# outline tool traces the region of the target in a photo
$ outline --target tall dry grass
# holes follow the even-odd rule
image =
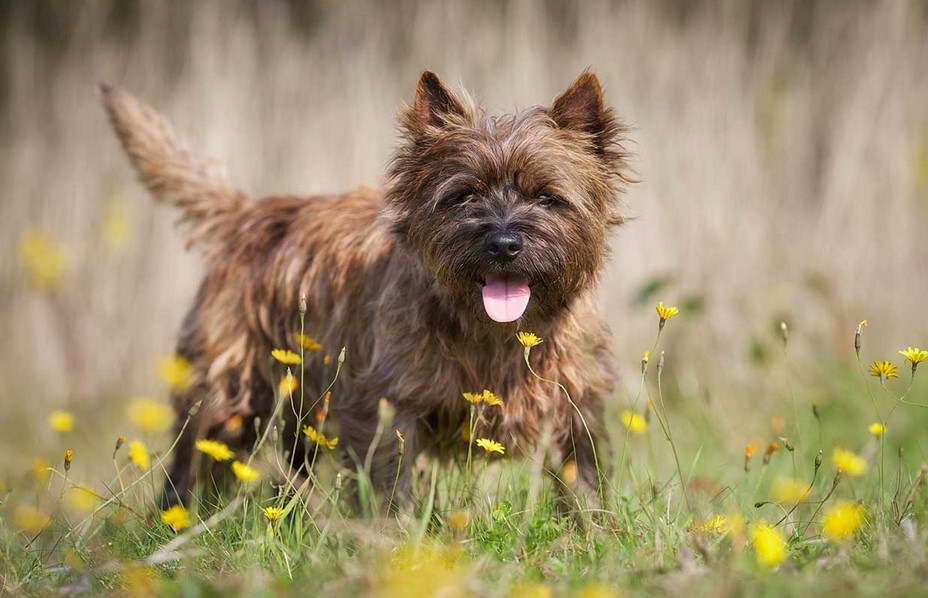
[[[776,354],[775,324],[788,320],[797,357],[850,355],[850,339],[860,318],[879,324],[868,338],[870,350],[894,351],[898,342],[925,343],[928,325],[923,309],[928,290],[928,16],[919,2],[581,2],[318,2],[311,5],[207,1],[180,3],[99,1],[85,3],[23,2],[4,7],[2,50],[3,85],[0,240],[0,428],[29,434],[21,419],[67,403],[94,414],[102,401],[156,392],[153,359],[172,350],[174,334],[201,272],[196,256],[185,252],[169,211],[155,206],[136,183],[100,109],[94,85],[103,80],[129,89],[170,116],[202,152],[226,160],[234,181],[256,196],[274,192],[320,192],[379,182],[395,141],[392,119],[400,103],[410,99],[418,74],[427,68],[466,86],[495,111],[549,101],[588,65],[599,75],[617,112],[632,126],[639,183],[627,191],[628,212],[637,216],[617,236],[601,300],[615,333],[615,352],[631,382],[653,330],[653,315],[633,300],[648,283],[667,281],[655,297],[694,306],[668,347],[668,371],[684,392],[715,396],[726,405],[757,404],[768,385],[749,355]],[[20,240],[31,228],[49,232],[68,249],[69,268],[52,294],[32,288],[20,264]],[[117,251],[101,240],[102,221],[112,202],[128,211],[129,243]],[[771,393],[764,410],[781,409],[782,396]],[[731,426],[742,411],[728,410]]]

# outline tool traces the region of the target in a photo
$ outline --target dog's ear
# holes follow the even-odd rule
[[[467,111],[453,93],[447,89],[436,75],[430,71],[425,71],[420,78],[416,92],[413,113],[416,123],[423,127],[431,125],[437,127],[443,126],[450,117],[467,117]]]
[[[570,88],[556,99],[549,111],[549,115],[560,128],[582,132],[591,136],[598,151],[603,152],[613,142],[617,131],[617,125],[611,109],[604,106],[601,87],[597,78],[592,72],[584,71],[577,79]]]

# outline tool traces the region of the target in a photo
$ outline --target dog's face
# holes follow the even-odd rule
[[[569,306],[573,297],[593,285],[607,255],[607,230],[621,221],[616,205],[618,188],[626,179],[625,154],[620,145],[623,129],[604,105],[596,76],[586,72],[548,108],[536,107],[511,115],[490,117],[446,89],[434,74],[426,71],[419,83],[414,104],[401,115],[403,141],[391,166],[387,205],[395,233],[416,255],[460,308],[482,321],[510,322],[523,318],[544,321]]]

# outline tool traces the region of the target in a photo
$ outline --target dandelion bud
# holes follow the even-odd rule
[[[278,441],[279,435],[278,426],[275,424],[272,428],[272,443],[276,445]]]
[[[752,444],[748,444],[745,448],[744,455],[744,471],[748,472],[750,468],[750,462],[754,454],[755,450]]]
[[[794,452],[794,447],[791,443],[788,438],[782,436],[778,438],[778,440],[783,443],[784,447],[790,452]]]
[[[785,321],[781,321],[779,327],[781,337],[785,346],[788,342],[789,332],[788,327]]]
[[[818,420],[820,421],[820,414],[816,404],[813,404],[812,407],[813,416]]]
[[[301,294],[299,301],[299,312],[301,316],[305,316],[307,309],[307,298],[305,294]]]
[[[378,405],[378,417],[380,421],[385,427],[390,425],[394,419],[395,413],[395,409],[386,398],[380,398]]]
[[[336,491],[340,491],[342,487],[343,480],[343,476],[341,472],[336,473],[335,485],[335,489]]]
[[[763,501],[759,502],[756,502],[754,505],[755,508],[760,508],[768,504],[771,504],[770,501]]]
[[[66,472],[70,470],[73,457],[73,452],[71,449],[67,449],[64,454],[64,469]]]
[[[816,473],[820,467],[821,467],[823,459],[823,454],[822,450],[819,450],[816,455],[815,459],[814,460],[814,467]]]
[[[340,366],[345,362],[346,356],[346,347],[342,347],[338,357],[338,365]]]
[[[196,415],[201,407],[202,403],[202,399],[197,401],[191,406],[191,407],[188,412],[189,416],[192,417]]]
[[[855,355],[859,358],[860,354],[861,344],[861,340],[862,328],[868,324],[868,320],[862,320],[858,325],[855,335],[854,341]]]
[[[658,376],[660,376],[662,371],[664,367],[665,360],[665,356],[664,351],[661,351],[660,357],[659,359],[657,368]]]
[[[405,451],[405,440],[404,436],[399,429],[395,429],[394,431],[399,443],[399,451],[400,455],[403,455]]]
[[[765,465],[769,464],[772,456],[779,448],[779,444],[773,441],[768,447],[765,452],[763,460],[763,464]]]
[[[113,454],[112,458],[115,459],[117,453],[121,447],[122,447],[126,440],[124,436],[121,435],[117,437]]]
[[[643,376],[646,373],[647,367],[649,361],[650,353],[649,351],[645,351],[642,356],[641,363],[641,372]]]

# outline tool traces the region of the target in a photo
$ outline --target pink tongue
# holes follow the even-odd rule
[[[521,317],[527,307],[531,294],[527,280],[517,276],[502,276],[489,273],[486,277],[486,284],[482,290],[482,296],[485,309],[489,317],[496,322],[511,322]]]

